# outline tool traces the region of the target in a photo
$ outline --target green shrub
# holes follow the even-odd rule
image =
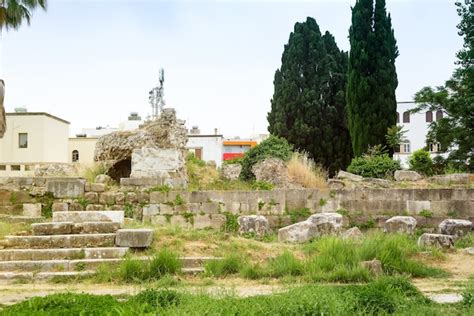
[[[377,178],[381,178],[392,177],[395,171],[401,169],[400,162],[392,159],[389,155],[385,154],[379,155],[367,155],[360,157],[353,158],[350,164],[347,169],[347,171],[364,177]]]
[[[263,191],[269,191],[273,189],[274,188],[273,184],[263,181],[256,181],[251,184],[251,188],[254,190]]]
[[[151,312],[157,309],[158,307],[163,308],[168,308],[172,306],[176,306],[180,304],[181,300],[181,294],[175,291],[171,290],[166,290],[147,289],[134,296],[130,301],[130,303],[135,303],[139,305],[147,305],[149,308],[146,309],[147,312]]]
[[[433,212],[429,210],[425,209],[424,209],[420,211],[419,214],[419,215],[424,217],[427,218],[431,218],[433,216]]]
[[[287,210],[286,209],[286,214],[289,215],[291,222],[294,223],[304,220],[306,220],[311,214],[311,212],[309,208],[299,208],[301,209]]]
[[[243,157],[237,157],[227,160],[223,161],[223,165],[236,164],[242,164],[243,160]]]
[[[188,153],[187,157],[186,158],[186,162],[192,164],[202,167],[204,167],[206,164],[206,162],[198,158],[192,153]]]
[[[238,215],[234,214],[230,212],[224,212],[223,214],[225,215],[226,219],[225,223],[222,226],[222,230],[225,232],[237,232],[238,228],[239,228],[238,219]]]
[[[455,247],[458,248],[463,248],[474,247],[474,233],[469,233],[466,235],[456,239],[454,243]]]
[[[428,176],[433,174],[433,162],[430,156],[430,153],[422,149],[416,151],[411,155],[409,159],[409,163],[410,169],[418,172],[424,175],[428,175]]]
[[[436,174],[444,174],[447,167],[447,162],[441,155],[437,155],[439,156],[435,156],[432,160],[433,164],[433,173]]]
[[[147,278],[148,270],[148,263],[143,261],[138,260],[129,258],[124,259],[119,266],[119,273],[120,279],[127,282],[138,281],[143,280]]]
[[[269,272],[272,277],[293,276],[301,275],[303,272],[303,263],[298,259],[289,251],[285,251],[280,255],[274,258],[275,259],[270,259],[268,266],[269,266]]]
[[[251,149],[246,152],[242,160],[242,170],[240,176],[242,180],[250,181],[256,179],[252,171],[252,166],[257,163],[267,158],[273,157],[281,159],[284,161],[290,161],[292,154],[292,147],[285,139],[277,137],[272,135],[258,145]]]
[[[176,253],[167,249],[162,249],[152,258],[149,264],[149,270],[147,274],[148,279],[159,279],[164,276],[170,274],[175,274],[180,272],[182,266],[181,261]]]

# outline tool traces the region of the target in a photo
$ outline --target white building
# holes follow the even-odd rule
[[[223,135],[219,134],[218,133],[217,129],[214,130],[214,134],[201,134],[197,126],[195,126],[188,132],[188,141],[186,147],[188,151],[194,153],[195,156],[205,161],[214,161],[219,168],[222,164],[223,158]]]
[[[429,111],[422,113],[410,113],[409,110],[414,108],[417,105],[413,102],[397,102],[397,124],[403,127],[407,132],[405,135],[407,142],[401,144],[399,152],[394,154],[394,158],[400,160],[403,167],[408,167],[408,160],[410,156],[414,151],[427,148],[430,152],[432,157],[440,155],[441,147],[439,143],[427,145],[426,140],[429,124],[442,118],[444,113],[440,111],[437,112]],[[443,154],[441,155],[445,156],[448,154]]]

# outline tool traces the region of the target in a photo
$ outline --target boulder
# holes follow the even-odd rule
[[[418,246],[423,247],[429,246],[434,246],[448,249],[449,248],[453,248],[454,246],[454,240],[453,236],[440,234],[435,234],[423,233],[419,238],[417,242]]]
[[[472,222],[468,220],[456,219],[446,219],[441,222],[438,227],[439,229],[440,234],[441,234],[451,235],[456,237],[461,237],[467,234],[472,231]]]
[[[295,187],[291,183],[288,173],[287,167],[284,161],[280,159],[276,158],[268,158],[259,162],[252,166],[252,171],[255,176],[257,181],[261,181],[270,183],[279,188],[288,188]]]
[[[314,238],[317,234],[317,226],[309,221],[303,221],[295,224],[284,227],[278,230],[278,239],[280,242],[303,243],[308,241]]]
[[[153,240],[154,230],[152,229],[117,229],[116,241],[115,239],[116,246],[121,247],[142,248],[146,248],[150,246]]]
[[[343,181],[335,179],[329,179],[328,182],[328,188],[331,190],[336,190],[343,189],[345,187],[345,183]]]
[[[263,236],[270,232],[270,227],[269,222],[264,216],[260,215],[247,215],[245,216],[240,216],[238,219],[239,229],[239,233],[242,234],[250,233],[254,233],[258,236]]]
[[[340,170],[342,171],[339,171],[336,177],[336,179],[353,181],[354,182],[359,182],[363,180],[363,177],[355,174],[344,171]]]
[[[456,174],[442,175],[430,177],[430,181],[434,182],[438,184],[445,185],[457,184],[458,185],[466,185],[470,183],[470,174],[466,173],[460,173]]]
[[[312,215],[306,220],[316,225],[317,229],[317,236],[328,235],[336,235],[340,233],[342,228],[342,219],[344,217],[340,214],[327,212],[329,213],[318,213]]]
[[[111,177],[105,174],[100,174],[95,177],[95,183],[109,184],[113,181]]]
[[[342,233],[342,238],[348,240],[361,240],[363,237],[364,236],[360,229],[357,227],[353,227],[349,229]]]
[[[381,261],[374,259],[375,260],[367,261],[362,261],[361,263],[362,267],[366,268],[367,269],[375,275],[379,275],[383,274],[383,270]]]
[[[384,225],[384,232],[389,233],[397,233],[414,234],[417,222],[416,219],[410,216],[396,216],[387,220]]]
[[[228,180],[237,180],[239,177],[242,169],[242,165],[240,164],[234,163],[236,164],[226,164],[222,166],[222,178]]]
[[[394,172],[394,177],[396,181],[417,181],[422,179],[422,176],[418,173],[416,171],[406,170],[398,170]]]
[[[34,177],[69,177],[77,175],[78,173],[75,165],[66,163],[56,163],[52,164],[43,164],[35,166],[34,173]]]

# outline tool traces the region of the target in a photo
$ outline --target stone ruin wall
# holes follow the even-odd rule
[[[0,186],[0,214],[20,215],[23,211],[23,203],[45,203],[45,199],[40,196],[46,192],[52,192],[55,198],[51,201],[53,211],[104,210],[126,210],[137,219],[159,225],[173,224],[185,227],[204,228],[218,228],[226,222],[226,215],[257,214],[266,216],[272,228],[278,228],[306,218],[309,213],[328,212],[344,212],[345,224],[366,224],[370,221],[377,227],[382,227],[385,220],[395,215],[413,215],[418,221],[418,227],[436,227],[445,218],[456,218],[474,220],[474,189],[461,188],[451,189],[365,189],[321,191],[310,189],[287,189],[268,191],[205,191],[189,192],[185,191],[151,192],[135,187],[123,187],[114,191],[107,191],[103,185],[87,184],[82,179],[66,178],[19,178],[15,186]]]

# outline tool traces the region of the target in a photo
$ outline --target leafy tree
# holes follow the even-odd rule
[[[46,10],[46,0],[0,0],[0,39],[3,28],[7,30],[12,29],[18,29],[25,20],[29,25],[31,17],[31,11],[38,7]],[[3,75],[0,70],[0,82],[1,87],[0,92],[0,138],[2,137],[6,129],[5,109],[3,104],[4,94],[4,82],[1,77]],[[1,61],[0,59],[0,69],[1,71]]]
[[[407,141],[405,135],[408,131],[403,129],[404,127],[399,125],[395,125],[393,126],[388,128],[386,136],[385,136],[387,144],[390,148],[394,150],[402,143]]]
[[[349,58],[347,92],[347,107],[348,123],[354,156],[360,156],[370,147],[378,144],[387,145],[385,137],[387,128],[396,124],[396,102],[395,93],[398,83],[395,66],[395,60],[398,55],[398,50],[390,16],[386,11],[385,0],[376,0],[374,5],[374,0],[358,0],[352,10],[352,24],[349,31],[349,35],[351,48]]]
[[[274,93],[271,103],[271,110],[268,114],[269,129],[270,133],[284,138],[297,149],[307,152],[318,163],[322,165],[332,173],[347,166],[351,158],[351,149],[345,119],[345,91],[347,60],[347,54],[339,50],[333,36],[327,31],[323,36],[316,21],[309,16],[304,23],[296,23],[283,52],[281,68],[276,71],[274,79]]]
[[[429,152],[422,149],[420,149],[413,152],[409,159],[409,163],[410,169],[411,169],[420,173],[428,176],[433,174],[433,162],[432,160]]]
[[[449,163],[460,169],[474,171],[474,68],[473,64],[474,58],[474,4],[473,0],[468,0],[463,4],[457,0],[456,4],[458,13],[462,20],[458,26],[459,34],[463,36],[464,42],[463,48],[457,54],[457,63],[459,67],[455,70],[451,79],[446,82],[444,86],[434,87],[425,87],[415,94],[415,100],[419,105],[411,111],[415,112],[430,111],[440,111],[444,114],[443,118],[431,123],[427,137],[427,143],[439,142],[443,150],[450,150],[451,152],[448,158]]]

